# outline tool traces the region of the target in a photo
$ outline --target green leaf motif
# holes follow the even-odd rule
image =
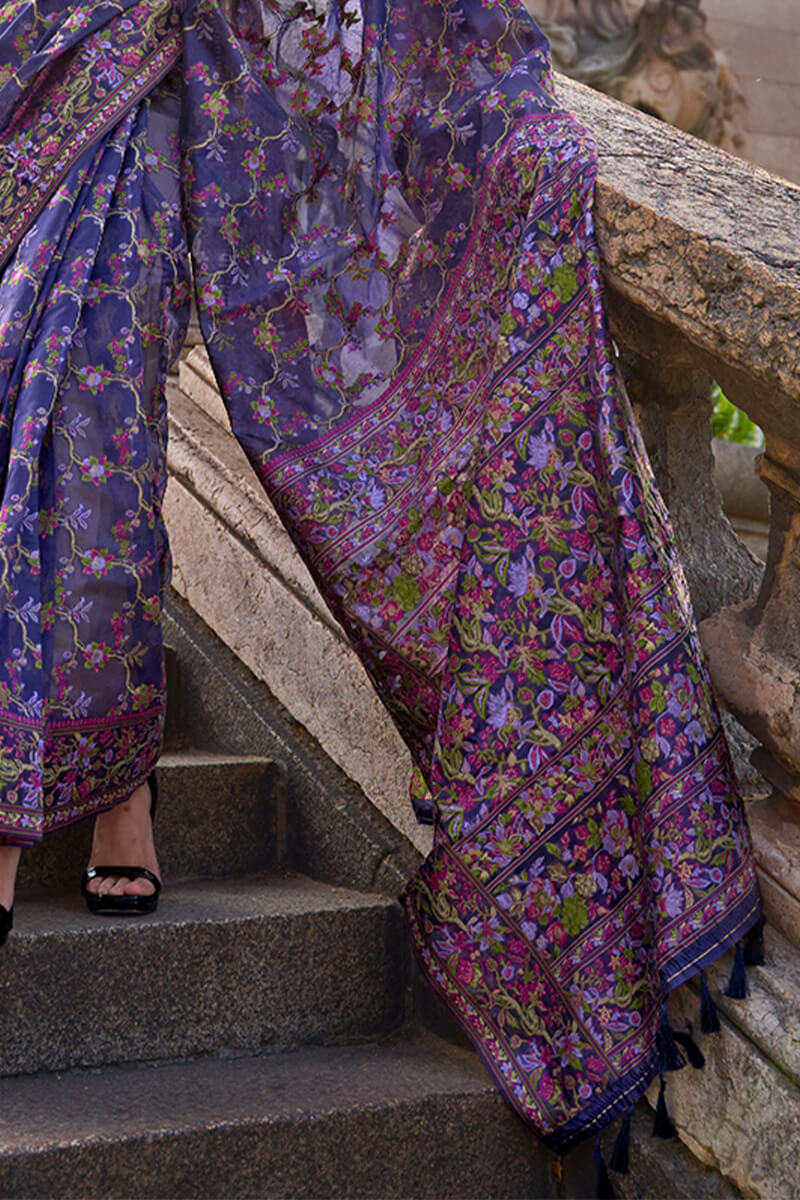
[[[562,302],[566,302],[574,296],[578,288],[577,276],[574,267],[565,264],[556,268],[553,272],[552,279],[552,289]]]
[[[420,587],[416,578],[407,574],[402,574],[394,580],[392,587],[392,597],[405,613],[410,611],[419,604],[421,597]]]
[[[516,325],[516,320],[512,313],[506,312],[501,318],[499,324],[499,330],[502,335],[507,336],[514,332]]]
[[[564,900],[561,905],[561,919],[568,934],[573,937],[578,935],[589,924],[588,907],[585,898],[578,895],[572,895]]]
[[[599,849],[601,842],[600,832],[598,823],[594,818],[590,818],[587,823],[587,827],[589,832],[589,836],[587,840],[587,845],[589,849],[595,850]]]
[[[640,800],[645,800],[652,790],[653,786],[652,775],[652,768],[644,759],[640,758],[636,766],[636,785]]]

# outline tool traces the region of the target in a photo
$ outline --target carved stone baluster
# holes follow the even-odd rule
[[[614,336],[620,350],[620,366],[663,497],[668,506],[697,617],[701,619],[724,607],[754,596],[763,568],[737,537],[722,510],[721,497],[713,478],[714,464],[711,442],[711,396],[712,376],[706,359],[677,330],[641,312],[618,294],[608,294],[608,310]]]

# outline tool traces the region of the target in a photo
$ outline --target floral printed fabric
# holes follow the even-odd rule
[[[0,277],[0,727],[0,838],[25,844],[39,840],[44,833],[123,799],[146,777],[159,755],[165,706],[163,652],[159,629],[161,595],[166,578],[167,544],[160,513],[165,479],[164,375],[183,338],[189,299],[187,250],[180,214],[177,127],[180,102],[175,87],[152,88],[176,56],[158,58],[159,48],[175,34],[167,6],[118,4],[77,6],[4,4],[0,28],[5,84],[0,91],[0,108],[8,122],[0,135],[2,230],[23,229]],[[36,189],[43,161],[50,173],[65,144],[73,151],[63,178],[50,198]],[[138,91],[150,79],[148,103],[130,107],[131,71],[136,73]],[[29,76],[35,102],[19,101],[20,81],[38,58],[41,70]],[[116,124],[105,134],[109,110],[117,109]],[[14,52],[20,73],[10,74]]]
[[[474,1039],[507,1098],[553,1148],[563,1149],[640,1096],[656,1069],[656,1037],[664,994],[739,938],[759,918],[759,899],[745,821],[699,648],[669,525],[615,370],[603,314],[591,212],[595,159],[589,137],[552,99],[544,40],[515,2],[194,3],[182,10],[184,66],[179,123],[175,82],[156,88],[95,145],[93,162],[117,154],[113,171],[76,159],[70,187],[40,212],[2,280],[11,457],[38,455],[40,479],[60,481],[38,540],[30,522],[42,509],[33,469],[5,500],[4,563],[20,563],[57,530],[38,589],[7,573],[6,662],[6,729],[42,730],[31,699],[36,688],[71,744],[60,759],[52,744],[15,748],[19,777],[36,761],[40,784],[35,803],[7,783],[1,805],[6,829],[49,826],[53,778],[63,782],[55,810],[71,818],[115,792],[116,745],[101,738],[121,720],[130,740],[120,751],[127,779],[151,756],[153,732],[125,723],[148,684],[154,721],[161,695],[156,598],[166,565],[158,512],[163,467],[162,416],[161,373],[181,334],[186,256],[175,175],[175,136],[182,136],[182,202],[204,335],[236,434],[414,754],[430,793],[418,814],[435,825],[434,849],[403,895],[422,970]],[[53,292],[67,287],[72,347],[53,346],[58,368],[29,331],[62,319]],[[77,758],[78,696],[102,730]],[[21,635],[41,623],[42,664]],[[86,539],[74,534],[74,512],[91,510]],[[72,229],[94,238],[83,255]]]

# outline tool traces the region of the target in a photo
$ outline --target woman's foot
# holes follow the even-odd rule
[[[8,911],[13,907],[16,875],[21,853],[21,846],[3,845],[0,848],[0,905]]]
[[[160,879],[160,872],[154,844],[150,814],[151,796],[149,785],[145,782],[128,799],[96,817],[89,866],[112,863],[118,866],[144,867]],[[101,895],[151,896],[156,888],[146,879],[129,879],[125,877],[103,876],[91,879],[86,885],[86,891]]]

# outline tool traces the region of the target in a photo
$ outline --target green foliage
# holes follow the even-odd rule
[[[714,383],[712,391],[713,408],[712,419],[712,432],[715,437],[760,449],[764,449],[765,441],[763,433],[759,427],[753,423],[747,415],[730,403],[717,383]]]

